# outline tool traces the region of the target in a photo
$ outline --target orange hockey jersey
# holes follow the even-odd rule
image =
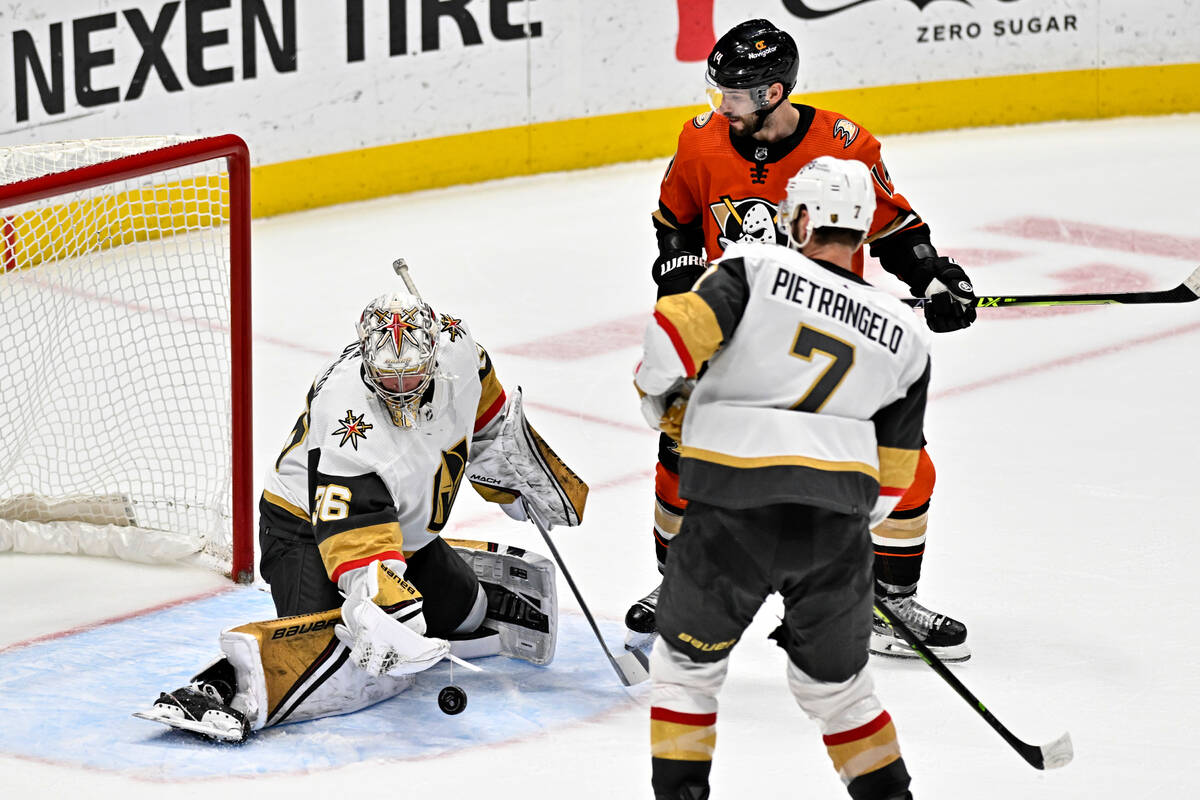
[[[702,227],[705,258],[710,261],[719,257],[729,243],[743,239],[777,242],[783,237],[776,230],[778,206],[786,194],[786,182],[805,164],[822,155],[858,160],[867,165],[875,181],[877,206],[868,241],[875,242],[899,232],[924,228],[924,223],[904,197],[896,192],[882,159],[880,143],[873,135],[839,113],[796,104],[801,116],[795,133],[780,142],[764,143],[751,138],[731,137],[727,118],[709,111],[686,122],[678,139],[678,148],[662,181],[658,210],[654,215],[656,225],[671,229]],[[862,276],[862,250],[855,255],[854,271]]]

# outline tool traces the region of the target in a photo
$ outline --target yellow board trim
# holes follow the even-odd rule
[[[400,143],[259,166],[252,169],[253,215],[259,217],[413,191],[515,176],[584,168],[637,160],[670,157],[683,122],[706,108],[699,104],[542,123]],[[1170,65],[1080,70],[927,82],[795,95],[794,100],[835,110],[866,126],[876,135],[1064,120],[1200,112],[1200,62]],[[654,197],[645,202],[652,210]]]
[[[134,243],[154,241],[181,232],[215,229],[228,224],[229,204],[228,177],[223,173],[196,177],[151,187],[126,190],[48,206],[37,206],[5,219],[11,233],[0,238],[0,273],[8,266],[14,269],[28,269],[43,263],[55,262]]]
[[[878,481],[878,470],[869,464],[852,461],[830,461],[795,455],[783,455],[756,457],[742,457],[684,445],[680,449],[681,458],[690,458],[720,465],[741,469],[751,469],[776,466],[790,466],[807,467],[830,472],[857,472],[862,473]]]

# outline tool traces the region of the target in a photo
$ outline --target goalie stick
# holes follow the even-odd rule
[[[903,622],[893,616],[884,603],[876,602],[873,608],[875,615],[887,624],[919,654],[922,659],[941,677],[1020,755],[1032,766],[1040,770],[1059,768],[1069,764],[1073,757],[1073,749],[1069,733],[1065,733],[1057,739],[1045,745],[1037,746],[1026,743],[1013,734],[978,700],[938,657],[929,650]]]
[[[618,675],[623,685],[630,686],[647,680],[649,676],[646,656],[639,651],[624,653],[618,656],[614,656],[605,641],[587,605],[583,599],[562,558],[551,538],[544,524],[531,507],[522,502],[528,516],[538,530],[551,552],[554,559],[571,589],[608,660]]]
[[[1022,306],[1129,304],[1178,303],[1195,301],[1200,295],[1200,267],[1199,267],[1178,286],[1172,289],[1153,291],[1114,293],[1056,294],[1006,296],[978,296],[975,301],[975,308],[998,308]],[[917,308],[924,307],[929,298],[902,298],[902,302]]]

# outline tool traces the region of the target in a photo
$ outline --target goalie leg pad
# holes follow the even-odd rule
[[[540,555],[519,548],[469,540],[447,540],[454,550],[473,570],[487,595],[487,612],[481,628],[493,629],[499,634],[500,644],[499,654],[541,665],[551,664],[555,652],[558,621],[555,569],[552,562]]]
[[[415,679],[410,675],[371,676],[350,661],[348,648],[334,636],[334,628],[341,620],[339,610],[246,624],[223,632],[220,646],[234,668],[238,690],[231,705],[246,714],[254,731],[273,725],[353,712],[392,697],[410,687]]]

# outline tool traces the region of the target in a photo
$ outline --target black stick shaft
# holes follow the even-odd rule
[[[1041,748],[1024,742],[1009,731],[948,668],[903,622],[895,618],[882,602],[874,605],[875,614],[884,621],[919,654],[922,659],[941,677],[1020,755],[1029,763],[1037,769],[1045,769],[1043,754]]]

